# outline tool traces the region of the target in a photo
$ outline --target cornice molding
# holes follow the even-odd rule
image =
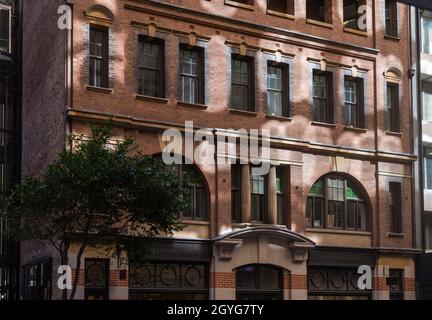
[[[387,162],[403,164],[410,164],[418,159],[416,155],[400,153],[393,153],[379,150],[359,149],[332,145],[320,144],[304,140],[279,137],[270,137],[270,143],[271,147],[302,152],[312,154],[317,154],[329,156],[339,156],[348,158],[373,162]],[[169,129],[177,129],[181,132],[185,131],[184,125],[160,121],[134,118],[129,116],[108,114],[85,110],[69,109],[67,112],[67,117],[72,120],[91,122],[105,122],[111,119],[114,124],[122,127],[140,130],[161,131]],[[217,128],[211,131],[218,135],[232,136],[238,134],[232,130]],[[195,130],[208,129],[196,126]]]

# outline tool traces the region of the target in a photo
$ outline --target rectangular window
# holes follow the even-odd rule
[[[272,116],[289,117],[289,91],[288,70],[289,66],[282,64],[276,64],[272,62],[269,62],[267,69],[267,113]]]
[[[238,165],[232,165],[231,168],[231,203],[232,221],[235,222],[241,222],[241,167]]]
[[[429,190],[432,190],[432,148],[427,148],[424,150],[425,156],[425,188]]]
[[[364,94],[363,79],[359,78],[345,77],[344,89],[345,93],[344,95],[345,99],[344,108],[344,119],[345,125],[358,128],[364,128]]]
[[[89,83],[91,86],[107,88],[109,76],[108,75],[109,71],[108,62],[108,29],[109,28],[97,25],[91,25],[90,28],[90,70],[90,76]]]
[[[432,54],[432,18],[422,17],[422,44],[423,42],[422,49],[423,53]]]
[[[387,283],[389,287],[390,291],[390,300],[402,300],[404,299],[403,288],[404,270],[400,269],[390,269],[389,272],[389,278],[387,279]]]
[[[9,8],[0,6],[0,51],[6,52],[10,53],[11,33],[11,9]]]
[[[338,179],[333,179],[329,178],[327,181],[327,190],[328,208],[327,223],[327,227],[332,228],[344,228],[345,198],[345,181]]]
[[[251,57],[242,57],[238,55],[232,55],[232,82],[231,105],[233,109],[249,111],[255,111],[254,86],[254,81],[255,77],[254,72],[254,59]]]
[[[432,121],[432,84],[428,82],[424,81],[423,82],[422,102],[423,108],[423,112],[422,119],[425,121]]]
[[[294,15],[294,0],[268,0],[268,10],[286,14]]]
[[[180,91],[181,95],[180,98],[182,102],[194,104],[204,104],[204,53],[202,48],[198,47],[192,47],[182,44],[180,48]]]
[[[392,132],[400,132],[400,109],[399,84],[395,83],[390,83],[390,81],[387,85],[387,95],[386,100],[387,98],[386,121],[386,129]]]
[[[35,263],[29,264],[23,267],[23,290],[22,294],[24,300],[51,300],[52,284],[52,259],[45,259]]]
[[[389,200],[391,219],[391,232],[396,233],[403,233],[402,216],[402,184],[397,182],[390,182],[389,187]]]
[[[109,259],[85,259],[85,300],[109,300]]]
[[[307,19],[328,23],[332,23],[332,0],[307,0],[306,5],[306,11]]]
[[[265,222],[264,217],[265,219],[265,194],[266,196],[265,187],[265,177],[257,175],[251,175],[251,199],[252,205],[251,203],[252,213],[252,221]]]
[[[385,27],[386,35],[389,36],[393,37],[397,37],[399,36],[398,27],[398,11],[397,13],[398,8],[397,1],[395,0],[385,0]]]
[[[326,123],[333,123],[333,74],[330,72],[322,72],[318,70],[314,70],[313,73],[313,121],[321,122]]]
[[[164,98],[165,96],[165,86],[164,81],[165,77],[164,54],[164,40],[146,37],[142,36],[139,40],[138,67],[138,94],[146,96]]]
[[[359,8],[364,5],[366,4],[365,0],[344,0],[343,4],[344,16],[344,27],[347,28],[359,30],[360,29],[359,22]]]
[[[308,197],[307,204],[306,212],[307,216],[307,226],[313,228],[320,228],[324,227],[324,203],[325,199],[323,195],[315,195],[312,197]]]

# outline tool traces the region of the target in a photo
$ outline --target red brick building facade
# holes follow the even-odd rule
[[[139,0],[75,0],[71,5],[73,16],[72,30],[57,29],[58,8],[64,1],[57,0],[45,4],[25,3],[23,110],[23,174],[37,174],[64,148],[67,134],[91,134],[88,123],[105,121],[113,115],[118,139],[132,137],[143,152],[152,155],[160,154],[164,146],[162,135],[165,129],[174,128],[184,132],[185,121],[193,121],[194,128],[217,128],[213,132],[220,136],[239,135],[235,130],[269,129],[271,133],[271,170],[265,177],[253,176],[250,165],[213,164],[193,166],[202,176],[202,189],[197,190],[194,214],[184,217],[188,227],[171,239],[161,239],[145,267],[110,259],[94,248],[86,251],[77,296],[81,298],[140,299],[247,299],[251,298],[286,299],[415,299],[414,257],[417,245],[412,206],[412,165],[416,158],[413,152],[410,112],[409,13],[407,5],[385,0],[344,1],[188,0],[151,1]],[[357,286],[357,270],[362,265],[371,266],[373,277],[371,290],[360,290]],[[27,254],[33,245],[23,244],[22,265],[33,265],[37,259]],[[84,275],[105,271],[105,283],[94,283]],[[355,13],[361,5],[366,5],[365,15]],[[229,157],[239,160],[240,154],[235,150]],[[51,256],[46,252],[39,252],[39,258]],[[357,24],[364,17],[366,29]],[[53,288],[52,299],[60,294]]]

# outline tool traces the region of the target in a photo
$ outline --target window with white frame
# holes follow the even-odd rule
[[[422,49],[423,53],[432,54],[432,17],[422,17]]]

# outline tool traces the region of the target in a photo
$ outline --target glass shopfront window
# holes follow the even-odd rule
[[[308,267],[308,300],[367,300],[371,299],[371,292],[368,290],[360,290],[357,285],[359,275],[356,268],[342,267]]]
[[[283,273],[282,269],[273,266],[261,265],[249,265],[236,270],[236,276],[237,300],[283,300]]]
[[[129,270],[129,300],[203,300],[208,299],[208,267],[206,264],[184,263],[171,263],[162,262],[158,263],[131,263]]]

